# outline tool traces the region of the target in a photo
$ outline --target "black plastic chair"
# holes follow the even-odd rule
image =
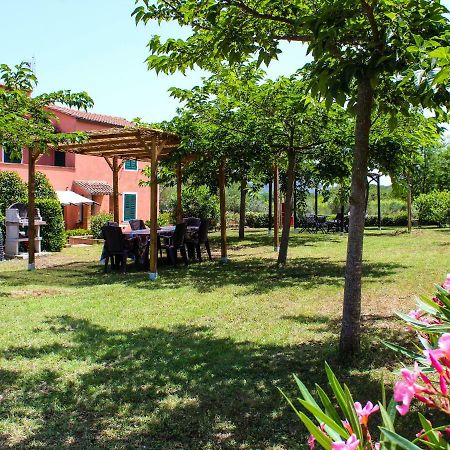
[[[111,268],[121,266],[123,274],[126,272],[126,261],[132,250],[130,247],[129,243],[124,236],[120,227],[116,226],[107,225],[102,227],[102,233],[105,240],[105,261],[104,272],[107,273],[109,260],[111,263]]]
[[[132,219],[134,220],[129,220],[129,225],[130,223],[131,230],[135,231],[138,230],[142,230],[146,229],[146,227],[144,221],[140,219]]]
[[[187,227],[200,227],[202,220],[199,218],[192,217],[188,217],[183,219],[183,223],[185,223]]]
[[[208,236],[209,222],[208,220],[201,220],[201,222],[198,230],[186,239],[186,244],[194,248],[196,252],[198,260],[201,262],[202,261],[201,250],[201,244],[204,244],[206,250],[210,261],[212,260],[211,252],[210,247]]]
[[[187,228],[186,223],[181,223],[176,225],[173,235],[169,236],[161,236],[161,241],[162,239],[160,250],[165,249],[167,253],[167,257],[170,264],[176,265],[177,259],[177,254],[178,250],[179,250],[185,264],[188,265],[188,259],[186,247],[185,243],[186,229]]]

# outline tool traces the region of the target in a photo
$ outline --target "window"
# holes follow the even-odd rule
[[[138,165],[137,160],[126,160],[124,165],[124,169],[126,170],[133,171],[137,171],[138,169]]]
[[[136,219],[137,194],[135,193],[124,193],[123,208],[123,221],[125,222],[127,221]]]
[[[54,166],[61,167],[65,167],[66,163],[66,152],[56,151],[54,153]]]
[[[18,164],[22,163],[22,150],[13,150],[15,149],[8,147],[10,146],[3,145],[3,162],[6,163],[18,163]]]

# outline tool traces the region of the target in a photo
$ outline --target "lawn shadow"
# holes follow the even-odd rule
[[[272,259],[258,258],[242,258],[233,260],[224,265],[216,261],[191,264],[187,269],[183,266],[173,267],[160,267],[160,278],[155,282],[149,282],[145,273],[131,269],[127,274],[114,272],[103,274],[102,267],[91,263],[70,263],[39,270],[32,273],[16,271],[2,272],[2,276],[7,285],[24,287],[28,285],[47,286],[57,286],[63,288],[77,288],[115,284],[148,290],[175,289],[188,286],[201,293],[211,292],[222,287],[233,285],[245,288],[238,295],[248,295],[266,293],[278,288],[298,287],[302,289],[312,289],[321,284],[343,287],[345,261],[334,261],[324,257],[290,258],[287,267],[278,268]],[[366,281],[389,277],[406,266],[395,263],[384,263],[368,262],[364,264],[363,274]]]
[[[14,448],[147,448],[156,450],[193,449],[224,449],[303,448],[308,436],[276,388],[283,388],[291,398],[297,395],[291,374],[295,373],[310,387],[325,383],[323,364],[326,359],[343,381],[351,381],[355,398],[362,401],[378,399],[379,386],[371,381],[372,375],[365,359],[350,367],[343,367],[337,358],[335,340],[312,341],[299,345],[262,345],[216,337],[208,327],[180,326],[167,330],[146,327],[130,331],[110,330],[86,320],[67,316],[50,319],[45,325],[62,342],[38,346],[10,347],[1,354],[7,361],[28,360],[31,367],[35,367],[42,357],[54,362],[51,369],[46,365],[41,369],[24,373],[19,381],[15,379],[1,380],[6,394],[0,405],[1,417],[13,414],[16,420],[27,420],[27,413],[38,419],[38,426],[29,437],[15,446],[10,444],[6,435],[1,436],[0,446]],[[380,351],[384,363],[392,364],[392,359]],[[316,319],[326,327],[327,318]],[[328,327],[336,326],[333,320],[328,320]],[[78,364],[83,368],[71,373]],[[376,329],[371,334],[377,336]]]

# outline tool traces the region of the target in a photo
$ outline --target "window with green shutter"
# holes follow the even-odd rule
[[[11,146],[3,145],[3,162],[6,163],[22,163],[22,150],[20,149],[16,149],[9,147]]]
[[[136,199],[137,195],[133,193],[125,193],[124,196],[124,207],[123,218],[124,222],[136,219]]]
[[[124,166],[125,170],[136,171],[138,170],[137,160],[126,160]]]

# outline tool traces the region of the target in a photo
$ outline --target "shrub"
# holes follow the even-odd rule
[[[0,218],[5,216],[5,212],[8,207],[14,203],[21,201],[27,197],[27,189],[26,184],[22,181],[20,177],[16,172],[10,171],[5,171],[1,170],[0,173]]]
[[[42,251],[59,252],[66,244],[66,238],[63,215],[61,206],[58,200],[52,199],[36,199],[36,207],[39,208],[41,215],[46,224],[41,228],[42,244]]]
[[[230,211],[227,211],[226,214],[226,224],[227,228],[234,228],[239,226],[239,221],[240,217],[239,213]]]
[[[172,223],[172,217],[170,213],[168,212],[163,212],[159,214],[157,222],[160,227],[168,225]]]
[[[432,193],[419,195],[414,202],[414,207],[417,212],[420,223],[424,225],[429,224],[437,225],[442,227],[450,223],[450,192],[446,191],[437,192],[437,191]]]
[[[58,200],[57,195],[54,189],[46,175],[40,172],[36,172],[35,177],[35,197],[42,199],[53,199]]]
[[[197,187],[190,186],[183,188],[182,195],[182,199],[183,217],[197,217],[203,219],[209,219],[211,226],[215,226],[217,224],[219,217],[219,201],[217,196],[211,193],[208,187],[204,186]],[[170,202],[173,220],[176,216],[176,196],[173,196]]]
[[[66,237],[68,238],[74,236],[86,236],[91,235],[91,230],[89,230],[80,228],[78,229],[66,230]]]
[[[113,215],[110,213],[101,212],[91,217],[91,230],[92,234],[95,239],[101,239],[102,237],[101,229],[105,223],[109,221],[113,221]]]
[[[248,212],[246,215],[246,226],[250,227],[251,228],[268,228],[269,224],[269,218],[267,213],[255,212]]]

